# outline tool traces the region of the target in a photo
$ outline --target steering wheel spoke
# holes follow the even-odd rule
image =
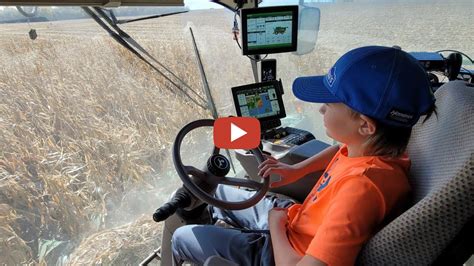
[[[206,180],[208,174],[203,171],[192,166],[184,166],[185,173],[188,175],[190,175],[198,178],[202,180]]]
[[[247,179],[235,178],[228,177],[224,177],[218,182],[221,184],[228,185],[245,187],[257,190],[261,189],[263,185],[262,184],[252,180]]]

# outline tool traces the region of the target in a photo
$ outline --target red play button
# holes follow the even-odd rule
[[[215,120],[213,133],[214,141],[214,145],[219,148],[230,149],[253,149],[259,146],[260,142],[260,123],[257,118],[245,117],[230,117],[226,118],[220,118]]]

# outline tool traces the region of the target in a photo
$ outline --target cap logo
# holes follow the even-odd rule
[[[336,68],[335,66],[331,68],[329,72],[326,76],[327,83],[328,83],[331,88],[334,84],[336,80]]]
[[[398,110],[394,108],[389,113],[387,118],[390,120],[406,124],[410,124],[414,117],[414,115],[409,113]]]

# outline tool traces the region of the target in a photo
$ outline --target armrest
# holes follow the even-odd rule
[[[299,146],[296,146],[291,149],[288,153],[289,158],[292,162],[297,163],[302,161],[320,152],[330,146],[332,146],[324,142],[317,140],[311,140]]]

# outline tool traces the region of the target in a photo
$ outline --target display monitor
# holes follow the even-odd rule
[[[286,117],[285,109],[283,103],[281,90],[279,81],[269,81],[271,82],[256,83],[232,88],[233,97],[237,115],[247,117],[253,117],[259,119],[260,121],[264,121],[280,119]]]
[[[286,52],[296,51],[297,47],[298,21],[298,6],[278,6],[274,7],[252,8],[241,9],[242,41],[242,49],[244,55],[266,54]]]

